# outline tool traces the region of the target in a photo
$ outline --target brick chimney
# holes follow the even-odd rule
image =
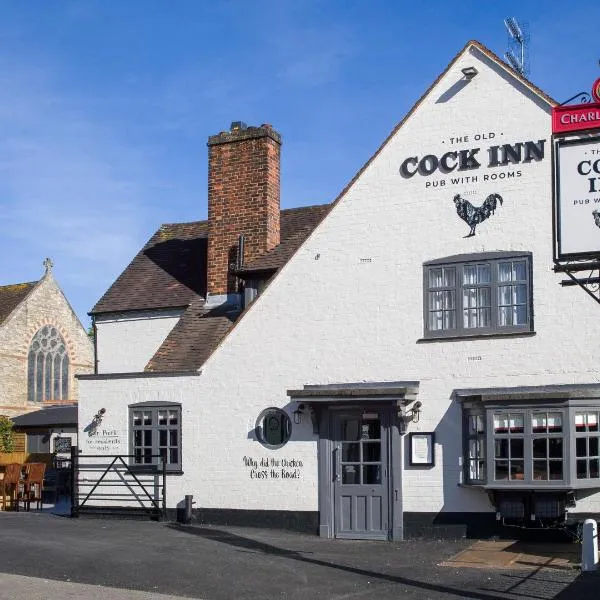
[[[244,263],[248,262],[269,251],[280,243],[280,157],[281,137],[271,126],[265,124],[258,127],[247,127],[243,122],[233,122],[229,131],[209,137],[208,204],[208,244],[207,303],[218,304],[234,299],[230,296],[237,293],[235,276],[230,273],[230,265],[236,261],[240,234],[244,234]]]

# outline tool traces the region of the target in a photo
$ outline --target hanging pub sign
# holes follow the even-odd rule
[[[600,258],[600,134],[592,137],[578,137],[574,139],[558,139],[555,144],[555,199],[557,242],[557,260]]]

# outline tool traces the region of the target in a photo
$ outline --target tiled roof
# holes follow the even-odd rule
[[[28,283],[12,284],[13,285],[0,286],[0,326],[4,321],[28,294],[35,286],[39,282],[26,282]]]
[[[281,243],[266,254],[244,265],[238,272],[242,274],[254,272],[275,270],[284,265],[313,230],[330,208],[330,205],[318,205],[314,206],[291,209],[282,211],[280,224],[281,230]]]
[[[208,358],[232,326],[238,314],[225,311],[219,307],[209,310],[204,305],[204,299],[199,297],[191,304],[155,354],[146,366],[144,371],[160,371],[164,372],[183,371],[191,371],[199,368]]]
[[[238,314],[225,312],[221,307],[209,310],[205,307],[206,287],[206,268],[208,228],[207,221],[162,225],[94,307],[90,314],[97,314],[139,310],[152,310],[180,307],[187,307],[181,318],[147,365],[145,370],[167,372],[196,370],[203,364],[232,326]],[[281,243],[268,253],[245,266],[239,273],[272,272],[283,266],[325,215],[330,205],[319,205],[282,210],[280,214]]]
[[[162,225],[93,308],[91,314],[137,310],[169,308],[187,306],[198,296],[204,297],[206,293],[206,261],[208,225],[206,221]]]

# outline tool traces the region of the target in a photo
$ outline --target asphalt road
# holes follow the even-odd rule
[[[318,537],[272,530],[199,526],[181,527],[173,524],[144,521],[73,519],[35,512],[0,513],[0,599],[62,599],[71,598],[153,600],[181,597],[209,600],[282,598],[296,600],[311,598],[359,600],[363,598],[391,599],[560,600],[589,600],[600,596],[600,575],[579,573],[576,569],[553,570],[545,568],[526,572],[444,567],[438,565],[470,545],[468,541],[410,541],[398,543],[325,540]]]

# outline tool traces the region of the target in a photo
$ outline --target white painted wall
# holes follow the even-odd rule
[[[183,309],[136,311],[124,313],[111,313],[96,316],[98,373],[141,372],[174,327],[183,313]]]
[[[127,437],[127,404],[144,400],[180,401],[183,407],[183,476],[169,478],[169,505],[174,505],[186,494],[193,493],[198,507],[318,510],[316,443],[308,420],[293,428],[292,440],[280,450],[265,450],[251,435],[259,412],[269,406],[289,407],[286,390],[313,384],[368,381],[419,380],[423,409],[420,423],[409,425],[409,431],[436,431],[436,467],[426,470],[405,466],[403,485],[404,511],[490,511],[485,494],[458,486],[461,450],[460,407],[451,401],[452,391],[459,388],[557,384],[591,383],[599,381],[600,351],[596,305],[578,288],[560,288],[561,276],[552,272],[550,117],[548,108],[475,49],[462,56],[376,157],[320,226],[258,299],[195,378],[147,378],[81,382],[80,427],[102,406],[107,406],[107,420]],[[498,250],[521,250],[533,252],[535,336],[419,343],[423,335],[423,262],[451,255]],[[438,177],[403,179],[397,170],[405,157],[481,146],[480,159],[484,160],[488,141],[452,145],[449,137],[492,133],[502,143],[547,139],[545,160],[511,168],[478,169],[478,176],[520,169],[522,176],[514,179],[426,188],[425,182]],[[469,227],[457,217],[452,197],[470,190],[477,193],[470,199],[478,206],[489,193],[500,193],[505,201],[492,218],[478,226],[475,237],[465,238]],[[251,480],[243,457],[303,460],[301,480]],[[475,65],[480,73],[452,96],[463,67]],[[600,511],[600,494],[578,503],[578,511]]]

